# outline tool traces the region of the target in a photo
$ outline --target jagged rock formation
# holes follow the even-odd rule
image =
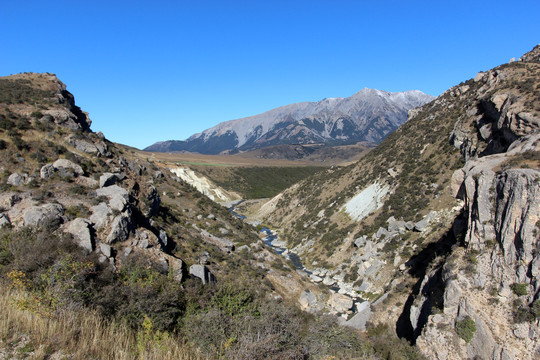
[[[540,255],[540,172],[539,168],[540,138],[540,117],[536,108],[530,109],[525,104],[526,95],[498,90],[497,85],[512,78],[513,66],[481,74],[474,79],[481,84],[477,112],[470,111],[474,127],[462,121],[457,123],[452,138],[468,162],[454,174],[456,196],[463,198],[467,221],[463,240],[464,248],[454,252],[441,265],[442,313],[430,317],[417,342],[425,353],[436,359],[482,358],[491,359],[530,359],[540,357],[540,328],[538,324],[539,293]],[[461,339],[446,330],[459,327],[467,316],[472,320],[476,330],[469,339],[458,333]],[[539,78],[538,48],[523,57],[520,63]],[[424,296],[417,306],[422,307],[432,299]],[[433,272],[423,281],[427,284],[433,277]],[[525,59],[538,59],[532,63]]]
[[[217,154],[223,152],[233,152],[257,149],[280,144],[306,144],[317,143],[350,144],[362,141],[377,143],[407,120],[407,111],[430,101],[434,98],[417,90],[395,93],[366,88],[348,98],[330,98],[315,102],[303,102],[280,107],[255,116],[224,122],[182,141],[175,140],[159,142],[148,147],[143,150],[160,152],[183,151],[197,152],[205,154]]]

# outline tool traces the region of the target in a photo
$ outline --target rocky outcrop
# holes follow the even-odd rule
[[[12,173],[8,178],[6,183],[9,185],[16,186],[20,186],[28,183],[30,179],[29,180],[28,174],[24,173]]]
[[[105,240],[106,243],[110,244],[127,240],[130,234],[133,230],[133,222],[132,213],[130,209],[128,209],[117,216],[112,220],[109,233]]]
[[[429,358],[442,359],[478,358],[487,359],[532,359],[540,354],[540,329],[532,309],[537,305],[540,287],[540,169],[515,167],[525,159],[524,154],[538,153],[540,149],[540,136],[534,127],[529,127],[530,135],[513,133],[517,137],[504,153],[482,156],[477,152],[470,152],[470,148],[461,149],[470,160],[454,174],[452,192],[463,199],[467,223],[462,240],[464,247],[453,252],[441,266],[441,272],[433,271],[425,277],[422,285],[439,281],[442,289],[442,313],[429,317],[426,325],[416,342]],[[463,335],[461,328],[465,319],[470,319],[469,329],[475,329],[469,337]],[[425,308],[431,294],[415,300],[416,309]],[[430,294],[427,288],[420,293]],[[435,279],[436,274],[440,274],[440,280]],[[479,157],[471,159],[472,153]],[[411,320],[413,327],[418,324]]]
[[[78,245],[84,249],[89,252],[93,251],[95,246],[93,237],[92,233],[91,222],[86,219],[81,218],[77,218],[67,223],[64,227],[64,231],[73,235],[75,241]]]
[[[195,264],[191,266],[190,265],[189,272],[190,275],[200,279],[202,281],[203,285],[216,281],[215,277],[209,270],[206,266],[197,264]]]
[[[73,172],[77,175],[84,175],[84,172],[81,166],[69,160],[65,159],[57,159],[52,165],[55,169],[61,173],[69,172]]]
[[[49,203],[39,206],[33,206],[29,208],[25,211],[23,215],[24,225],[29,226],[39,226],[46,225],[50,223],[60,223],[62,220],[62,216],[64,212],[64,209],[62,205],[54,203]]]

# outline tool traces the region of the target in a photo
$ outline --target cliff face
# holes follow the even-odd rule
[[[507,89],[503,92],[497,90],[497,84],[515,79],[515,71],[525,68],[527,73],[538,74],[539,64],[532,62],[479,74],[475,81],[484,83],[479,91],[480,99],[474,108],[469,109],[469,121],[457,121],[452,136],[453,145],[459,146],[464,158],[468,160],[463,168],[456,171],[452,179],[454,195],[464,200],[465,226],[458,231],[462,247],[454,248],[444,260],[427,275],[413,305],[413,309],[422,309],[436,301],[425,284],[436,283],[442,294],[437,312],[427,318],[423,329],[417,325],[415,332],[420,335],[415,342],[429,358],[439,359],[479,358],[484,359],[531,359],[540,357],[540,330],[539,326],[540,308],[539,294],[540,254],[540,142],[538,108],[538,98],[534,99]],[[413,324],[422,323],[417,315],[410,318]],[[538,85],[536,81],[531,87],[537,91]],[[528,54],[527,59],[536,59]]]

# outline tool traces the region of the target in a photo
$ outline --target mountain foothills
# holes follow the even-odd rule
[[[303,102],[283,106],[255,116],[224,122],[191,137],[184,141],[171,140],[156,143],[144,149],[146,151],[163,152],[182,151],[197,152],[203,154],[233,153],[258,149],[270,146],[289,144],[314,144],[325,143],[334,145],[351,144],[364,141],[378,143],[407,120],[407,111],[431,101],[434,97],[417,90],[393,93],[366,88],[348,98],[329,98],[316,102]]]
[[[0,167],[1,171],[0,218],[0,358],[141,359],[198,359],[207,358],[252,359],[386,358],[390,356],[419,357],[417,349],[398,339],[389,328],[381,327],[369,338],[355,329],[339,326],[335,316],[322,314],[308,315],[295,305],[303,290],[322,295],[325,291],[295,271],[291,262],[278,255],[261,240],[258,231],[175,175],[168,169],[127,147],[109,142],[103,134],[90,131],[91,119],[75,103],[65,85],[53,74],[24,73],[0,78]]]
[[[540,359],[540,73],[540,45],[517,61],[496,67],[450,89],[428,104],[409,112],[409,120],[360,160],[352,165],[329,169],[306,179],[268,201],[243,209],[251,218],[259,218],[279,232],[289,251],[302,259],[313,282],[336,287],[345,297],[369,300],[346,325],[364,327],[368,318],[371,323],[389,325],[401,337],[410,340],[429,359]],[[305,291],[305,308],[314,312],[325,300]]]

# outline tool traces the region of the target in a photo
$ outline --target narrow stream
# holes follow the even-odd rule
[[[276,242],[279,243],[279,235],[274,231],[267,227],[263,227],[261,232],[265,234],[263,241],[277,254],[281,255],[291,261],[295,267],[297,271],[304,274],[309,277],[312,273],[312,272],[306,269],[302,263],[300,257],[296,254],[289,251],[286,248],[276,245]],[[246,216],[239,214],[235,211],[235,207],[244,201],[240,201],[229,208],[230,212],[237,217],[245,221]],[[367,301],[359,297],[352,297],[353,302],[353,306],[352,310],[353,314],[357,312],[357,308],[356,305],[365,301]],[[326,287],[337,293],[340,289],[338,285],[334,284]]]
[[[275,253],[283,256],[290,260],[297,270],[303,271],[309,275],[311,272],[305,268],[300,259],[298,255],[287,250],[286,248],[276,245],[275,242],[279,240],[278,234],[274,231],[264,226],[260,232],[265,234],[264,241]],[[245,222],[246,216],[239,214],[235,211],[236,206],[240,205],[244,201],[240,201],[232,206],[228,209],[231,213]]]

